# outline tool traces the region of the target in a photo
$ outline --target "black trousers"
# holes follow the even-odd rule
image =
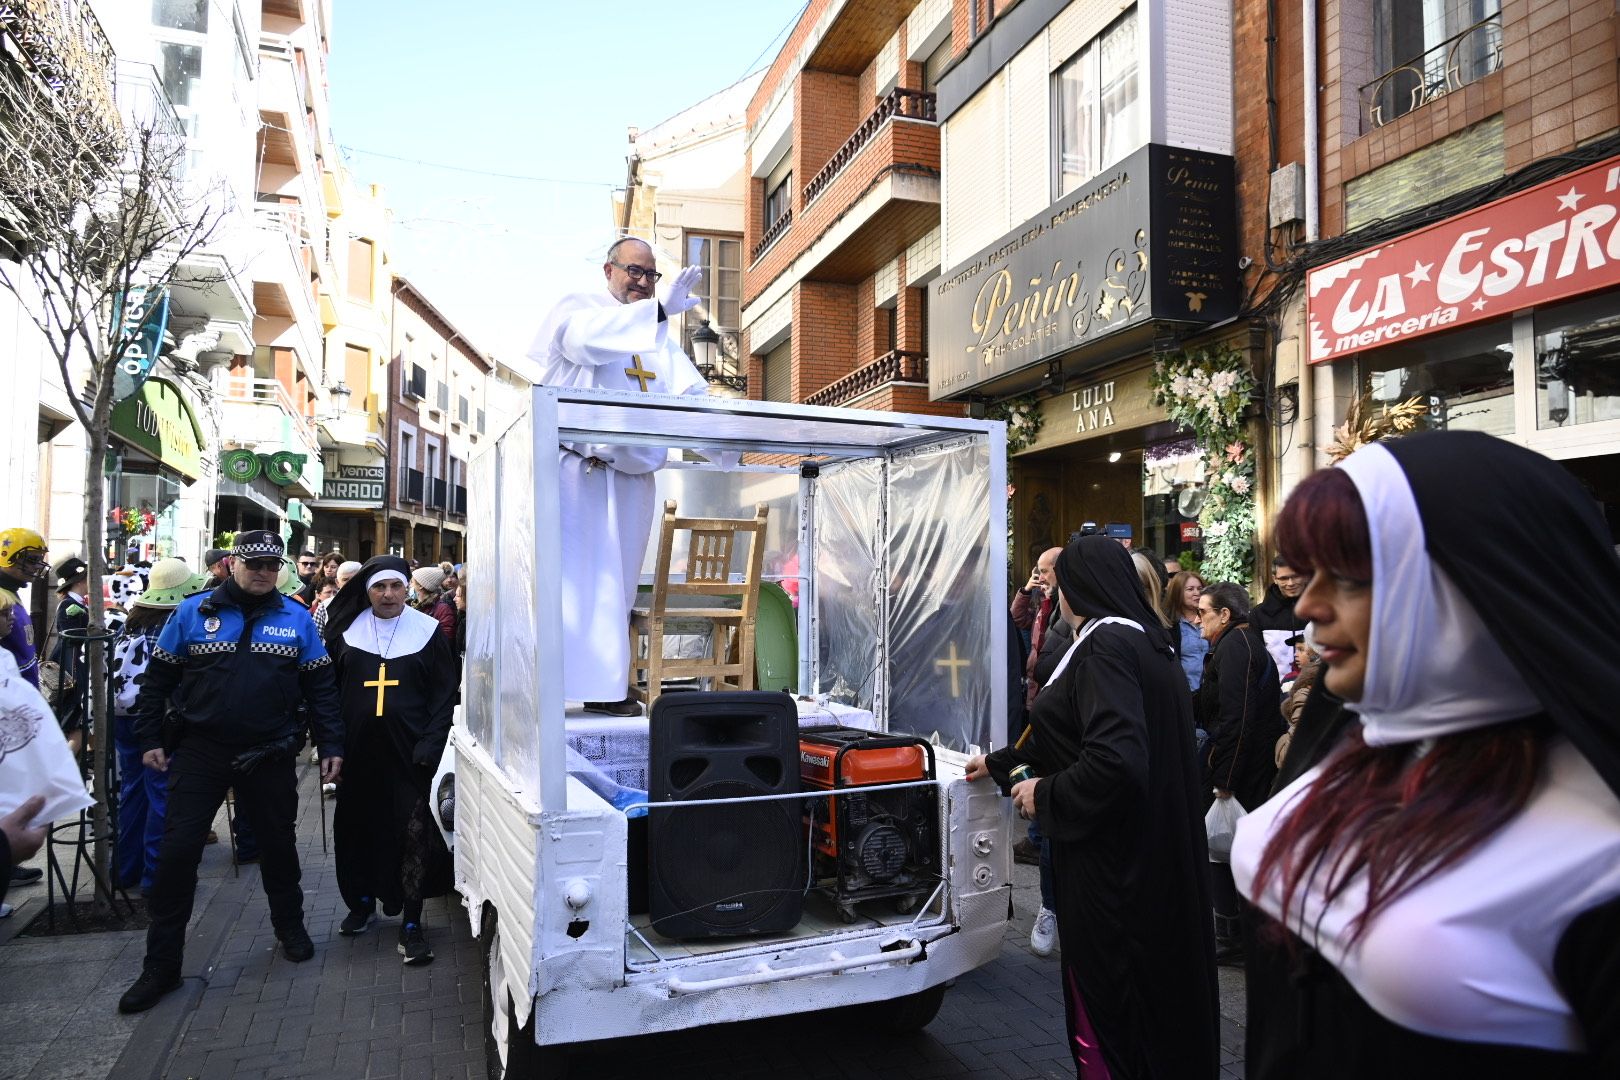
[[[263,762],[250,773],[239,772],[230,764],[241,748],[228,747],[189,737],[169,769],[167,819],[157,871],[148,901],[149,923],[145,969],[160,972],[179,972],[185,934],[193,909],[198,867],[207,833],[229,788],[236,789],[236,814],[247,821],[259,841],[261,878],[269,902],[272,924],[278,933],[303,925],[301,873],[296,850],[297,789],[294,754]]]

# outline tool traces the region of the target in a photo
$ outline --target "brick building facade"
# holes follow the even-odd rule
[[[932,81],[951,56],[953,9],[945,0],[840,3],[812,0],[766,73],[747,111],[749,194],[743,244],[743,355],[747,359],[750,395],[764,398],[902,411],[960,413],[960,407],[929,402],[926,386],[926,284],[939,270],[940,148]]]
[[[1374,409],[1416,398],[1427,404],[1427,426],[1484,429],[1562,460],[1607,504],[1611,522],[1620,523],[1620,358],[1620,277],[1611,272],[1612,258],[1564,258],[1560,241],[1586,215],[1620,214],[1620,194],[1602,180],[1620,165],[1620,8],[1611,0],[1488,0],[1452,5],[1399,5],[1380,0],[1323,0],[1316,8],[1317,197],[1314,214],[1308,199],[1272,201],[1279,188],[1308,175],[1305,9],[1296,4],[1271,4],[1276,47],[1267,51],[1267,3],[1238,4],[1234,28],[1234,81],[1240,87],[1274,86],[1274,111],[1258,89],[1235,100],[1239,160],[1256,163],[1239,184],[1245,220],[1271,226],[1269,255],[1284,271],[1268,273],[1258,251],[1249,281],[1269,310],[1277,340],[1271,379],[1282,402],[1298,401],[1297,421],[1276,426],[1279,488],[1325,462],[1332,431],[1356,400]],[[1482,243],[1500,293],[1457,305],[1427,277],[1445,270],[1449,251],[1422,253],[1451,235],[1461,237],[1450,253],[1465,267],[1470,243]],[[1353,328],[1375,342],[1370,347],[1344,349],[1356,303],[1398,259],[1403,282]],[[1555,255],[1547,283],[1538,288],[1533,253],[1544,242]],[[1456,329],[1423,326],[1422,314],[1430,314]],[[1577,191],[1576,180],[1594,167],[1598,175]],[[1405,318],[1376,319],[1399,305]]]

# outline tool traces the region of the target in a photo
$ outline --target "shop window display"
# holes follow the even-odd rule
[[[1375,405],[1394,405],[1416,397],[1428,405],[1428,412],[1420,427],[1427,429],[1476,430],[1499,436],[1514,435],[1514,410],[1512,320],[1504,319],[1405,344],[1393,344],[1360,355],[1365,391]]]
[[[1620,419],[1620,315],[1612,295],[1602,295],[1538,310],[1534,316],[1537,412],[1537,427],[1543,430]]]

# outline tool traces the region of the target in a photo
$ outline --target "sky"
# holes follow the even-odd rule
[[[625,182],[628,126],[645,130],[772,61],[805,0],[683,0],[677,3],[579,3],[551,0],[335,0],[329,67],[333,137],[357,182],[382,184],[393,213],[392,269],[410,279],[481,350],[511,361],[522,357],[553,299],[598,276],[602,253],[615,234],[610,194]]]

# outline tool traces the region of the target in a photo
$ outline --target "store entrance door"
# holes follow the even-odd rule
[[[1103,451],[1094,443],[1084,443],[1020,457],[1014,463],[1015,484],[1014,511],[1015,572],[1027,574],[1043,549],[1066,544],[1068,537],[1088,521],[1103,526],[1111,523],[1129,525],[1134,539],[1143,535],[1142,449]]]

